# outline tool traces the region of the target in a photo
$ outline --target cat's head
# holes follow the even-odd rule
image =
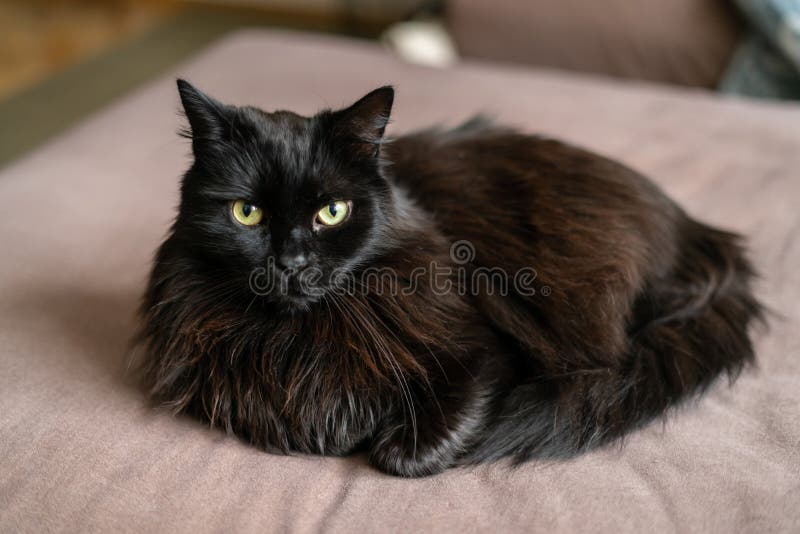
[[[307,118],[288,111],[265,112],[255,108],[226,105],[204,94],[185,81],[178,80],[178,88],[189,126],[185,134],[192,139],[194,162],[183,179],[179,214],[173,232],[197,269],[207,269],[210,277],[225,277],[251,289],[266,300],[300,310],[334,288],[338,276],[365,265],[387,239],[387,227],[392,207],[391,187],[382,174],[381,144],[393,101],[394,90],[389,86],[374,90],[349,107],[336,111],[326,110]]]

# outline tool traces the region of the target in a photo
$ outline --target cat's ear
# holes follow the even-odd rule
[[[190,136],[196,149],[198,142],[219,140],[225,130],[227,106],[205,94],[183,79],[178,79],[177,84],[180,97],[190,128],[187,132]]]
[[[357,147],[364,151],[368,156],[378,156],[380,146],[390,115],[394,98],[394,89],[390,86],[384,86],[372,91],[347,108],[337,113],[337,129],[348,136],[357,143]]]

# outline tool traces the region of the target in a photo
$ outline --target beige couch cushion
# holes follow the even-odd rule
[[[708,87],[716,86],[733,51],[739,34],[739,23],[733,8],[727,0],[450,0],[448,4],[448,23],[461,53],[469,57],[516,62],[630,78],[693,86]]]
[[[800,108],[720,100],[705,94],[662,90],[583,78],[467,64],[450,70],[432,70],[401,64],[366,43],[292,34],[247,32],[233,36],[100,113],[0,173],[0,532],[80,532],[335,531],[412,532],[422,527],[461,532],[643,532],[797,532],[800,527],[800,331],[800,215],[796,207],[800,192]],[[513,470],[503,463],[456,470],[422,480],[393,479],[368,467],[364,458],[281,457],[263,453],[196,422],[149,410],[141,391],[124,378],[126,345],[135,327],[134,315],[153,253],[175,213],[179,178],[189,159],[189,144],[174,134],[180,124],[174,76],[183,75],[222,100],[309,113],[321,107],[342,105],[382,83],[397,84],[394,133],[442,120],[452,124],[481,109],[530,131],[546,132],[606,153],[649,173],[694,214],[751,235],[754,257],[763,275],[758,294],[784,318],[774,320],[772,332],[756,337],[761,370],[746,373],[732,389],[721,383],[701,401],[631,436],[625,444],[559,463],[530,463]]]

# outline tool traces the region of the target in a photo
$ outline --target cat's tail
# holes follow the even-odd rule
[[[750,333],[752,323],[764,321],[763,308],[753,294],[752,283],[755,273],[746,258],[738,236],[690,221],[679,262],[667,279],[657,282],[636,304],[633,315],[640,319],[630,330],[630,350],[619,378],[626,387],[611,397],[620,409],[608,404],[596,413],[598,428],[602,432],[606,424],[611,435],[624,430],[625,421],[643,422],[660,414],[674,402],[702,391],[720,375],[725,374],[733,382],[744,366],[754,363],[755,358]],[[615,414],[624,418],[615,422]],[[617,389],[612,381],[608,386]]]
[[[679,262],[668,276],[654,283],[636,303],[634,314],[639,320],[629,328],[629,350],[619,366],[581,371],[556,381],[547,396],[540,395],[541,385],[534,385],[527,391],[517,390],[507,400],[504,411],[509,420],[499,425],[511,424],[516,428],[495,428],[487,440],[521,462],[532,457],[566,457],[615,439],[663,414],[669,407],[706,389],[716,378],[725,375],[732,381],[745,366],[754,362],[754,349],[748,332],[754,323],[763,321],[763,309],[753,294],[751,285],[754,274],[736,235],[721,231],[690,221]]]

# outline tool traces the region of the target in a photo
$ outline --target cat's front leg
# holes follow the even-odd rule
[[[383,420],[370,448],[369,460],[372,465],[383,471],[397,476],[414,477],[433,475],[455,465],[461,455],[465,453],[474,442],[478,433],[485,427],[489,409],[490,394],[473,380],[470,384],[448,384],[447,391],[438,391],[435,397],[429,390],[412,401],[413,411],[404,399],[391,414]]]

